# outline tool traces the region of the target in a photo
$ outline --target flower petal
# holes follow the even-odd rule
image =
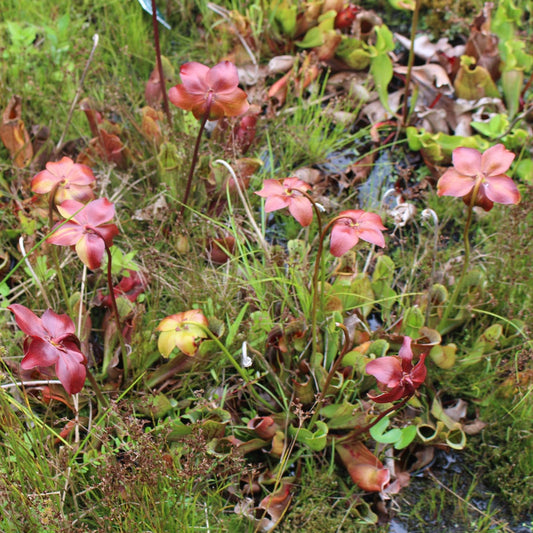
[[[161,321],[156,329],[159,331],[170,331],[175,330],[181,324],[181,318],[177,316],[182,314],[181,313],[172,315],[166,317]]]
[[[105,243],[100,237],[94,234],[86,233],[78,241],[75,246],[76,251],[80,259],[86,266],[92,270],[100,267],[105,250]]]
[[[427,375],[427,369],[425,365],[425,361],[427,354],[422,353],[418,362],[412,370],[410,375],[415,388],[418,388],[424,382]]]
[[[40,194],[44,194],[49,192],[63,179],[60,177],[56,176],[47,170],[43,170],[34,176],[31,183],[31,190],[35,193]]]
[[[267,198],[270,196],[283,194],[285,189],[278,180],[271,179],[267,179],[263,181],[263,188],[259,191],[257,191],[254,193],[262,197]]]
[[[482,156],[478,150],[471,148],[460,147],[453,150],[452,155],[453,167],[454,165],[456,171],[464,176],[475,176],[481,172],[481,166]]]
[[[171,103],[180,108],[187,111],[191,111],[192,109],[201,105],[205,105],[206,101],[205,99],[205,95],[190,94],[182,84],[179,84],[175,86],[170,88],[168,92],[168,96]]]
[[[107,222],[113,218],[115,214],[115,205],[105,198],[100,198],[87,204],[81,213],[86,217],[87,223],[93,226],[98,226]]]
[[[212,107],[213,112],[217,104],[223,111],[224,116],[231,117],[239,116],[243,114],[248,110],[250,106],[247,100],[247,94],[242,90],[236,87],[232,92],[220,93],[216,93],[214,99],[214,103]],[[221,118],[220,112],[216,112],[216,118]],[[210,112],[210,118],[212,119]]]
[[[411,347],[412,339],[408,336],[404,336],[402,346],[398,353],[401,361],[402,369],[405,373],[409,373],[412,369],[412,365],[413,353]]]
[[[180,75],[182,83],[187,92],[191,94],[197,94],[204,95],[204,99],[209,88],[207,81],[207,75],[210,69],[207,66],[197,62],[189,62],[181,66],[180,71]]]
[[[55,367],[56,374],[68,394],[75,394],[81,391],[85,382],[86,376],[85,358],[81,352],[69,349],[65,352],[63,351],[59,351],[59,355]]]
[[[402,377],[402,366],[399,358],[395,356],[384,356],[371,361],[366,365],[365,370],[366,373],[375,377],[378,382],[382,383],[391,388],[397,386]]]
[[[311,224],[313,217],[313,210],[312,205],[309,199],[305,197],[301,196],[292,196],[289,200],[289,211],[292,216],[304,227],[305,227]]]
[[[175,338],[175,342],[177,347],[184,353],[189,356],[194,356],[198,348],[198,344],[196,341],[196,334],[186,331],[181,331],[176,333]]]
[[[406,396],[406,391],[404,385],[399,386],[395,387],[388,392],[381,394],[376,396],[369,392],[368,397],[372,400],[377,403],[388,403],[396,401]]]
[[[383,224],[381,216],[375,213],[367,212],[363,211],[359,218],[359,221],[362,226],[382,231],[387,229]]]
[[[515,157],[514,153],[506,149],[503,144],[497,144],[484,152],[481,157],[481,170],[486,177],[503,175],[510,167]],[[504,203],[496,200],[499,203]]]
[[[475,182],[475,178],[463,175],[458,172],[453,168],[449,168],[441,177],[438,182],[437,187],[439,196],[448,196],[463,197],[473,189]]]
[[[356,245],[359,240],[358,234],[353,227],[348,226],[344,224],[335,224],[331,230],[330,245],[330,253],[336,257],[340,257],[343,255]]]
[[[64,246],[68,246],[75,245],[82,237],[84,233],[83,227],[72,220],[65,223],[57,223],[52,229],[52,234],[45,241],[49,243]]]
[[[510,177],[504,175],[499,176],[493,176],[487,177],[485,181],[482,185],[485,189],[485,194],[491,201],[503,204],[517,204],[520,200],[521,196],[516,185]]]
[[[20,329],[27,335],[34,337],[40,337],[44,338],[48,336],[48,333],[43,324],[41,318],[37,317],[31,310],[20,304],[12,304],[6,308],[14,313],[16,322]]]
[[[208,87],[217,93],[222,92],[232,92],[239,84],[238,72],[236,66],[229,61],[222,61],[209,70],[208,71],[205,78]]]
[[[311,189],[311,186],[298,178],[294,177],[290,177],[283,180],[282,188],[287,189],[293,189],[302,192],[306,192]]]
[[[40,338],[33,338],[28,347],[25,355],[21,362],[21,369],[30,369],[36,367],[36,366],[47,367],[55,364],[59,356],[60,350],[51,344],[51,343]]]
[[[269,213],[289,206],[290,202],[289,198],[285,196],[279,195],[271,196],[266,199],[264,208],[265,212]]]
[[[358,236],[360,239],[383,248],[385,247],[385,240],[383,234],[379,230],[368,228],[364,228],[362,225],[358,232]]]
[[[105,224],[96,227],[92,229],[100,235],[106,243],[107,247],[111,247],[113,244],[113,238],[119,234],[118,227],[114,224]]]
[[[168,358],[170,354],[176,346],[175,337],[176,332],[173,329],[168,331],[164,331],[159,335],[158,342],[158,347],[159,351],[163,357]]]
[[[75,335],[75,327],[71,318],[65,314],[60,315],[49,309],[47,309],[42,316],[42,323],[49,333],[51,338],[55,339],[70,333]]]
[[[69,219],[70,217],[74,221],[82,224],[86,224],[86,218],[81,214],[85,212],[84,211],[86,206],[82,203],[78,201],[74,200],[66,200],[56,207],[58,210],[62,217]]]

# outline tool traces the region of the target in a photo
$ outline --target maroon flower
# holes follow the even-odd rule
[[[211,120],[242,115],[248,110],[249,106],[246,93],[237,86],[239,82],[237,69],[234,64],[228,61],[224,61],[211,68],[197,62],[190,62],[181,66],[180,73],[182,83],[170,88],[168,94],[170,101],[179,108],[192,112],[197,119],[203,119],[208,112],[208,118]]]
[[[307,226],[312,223],[313,213],[313,208],[310,200],[302,194],[311,188],[308,184],[295,177],[285,178],[281,184],[279,180],[269,179],[263,181],[263,189],[254,193],[260,196],[266,198],[265,207],[265,212],[270,212],[288,207],[290,214],[303,226]]]
[[[356,245],[360,239],[381,247],[385,247],[385,241],[382,232],[387,227],[383,226],[381,217],[375,213],[371,213],[360,210],[348,210],[342,212],[338,215],[331,231],[330,248],[331,254],[337,257],[340,257]]]
[[[417,364],[413,367],[412,363],[413,355],[411,348],[412,338],[405,336],[400,350],[398,356],[389,356],[381,357],[370,362],[366,366],[366,373],[375,377],[378,381],[378,384],[381,390],[388,388],[389,390],[380,395],[376,396],[370,393],[368,394],[371,399],[378,403],[387,403],[411,396],[422,384],[426,378],[427,370],[425,366],[425,359],[427,354],[422,354]]]
[[[80,259],[88,268],[93,269],[100,267],[105,249],[113,245],[113,239],[119,232],[117,226],[113,224],[103,224],[113,218],[115,212],[114,205],[105,198],[101,198],[91,202],[85,206],[79,202],[72,200],[67,200],[57,207],[63,218],[70,218],[69,221],[56,224],[53,229],[53,233],[46,241],[54,244],[66,246],[74,246]]]
[[[86,358],[80,350],[80,342],[76,336],[74,323],[66,314],[59,315],[49,309],[43,313],[42,318],[37,317],[33,312],[24,306],[17,304],[13,304],[7,307],[14,313],[17,324],[24,333],[30,337],[25,340],[24,347],[25,355],[21,363],[22,369],[30,369],[36,367],[48,367],[55,364],[55,373],[68,393],[73,394],[80,392],[83,387],[86,376]]]

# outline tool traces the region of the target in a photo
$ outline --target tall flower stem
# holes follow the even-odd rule
[[[322,226],[319,211],[314,201],[306,194],[302,192],[311,200],[319,222],[319,242],[315,262],[312,281],[312,291],[313,289],[311,316],[312,338],[312,348],[313,354],[316,353],[317,343],[317,338],[316,329],[317,325],[318,289],[318,281],[319,273],[323,264],[323,247],[325,236],[334,223],[339,220],[348,217],[342,216],[334,217],[322,230]],[[324,287],[322,282],[321,293],[323,296]]]
[[[61,291],[69,316],[73,316],[73,312],[62,271],[59,261],[56,247],[52,245],[51,254]],[[53,228],[53,217],[55,206],[55,199],[57,191],[61,183],[57,183],[49,193],[48,206],[48,219],[49,231]]]
[[[463,234],[464,252],[463,267],[458,281],[437,328],[440,333],[446,333],[449,327],[448,318],[451,312],[454,307],[462,288],[466,274],[468,270],[470,259],[470,250],[469,231],[472,219],[473,210],[478,192],[482,182],[482,180],[478,179],[475,184],[472,193],[469,206]]]
[[[168,98],[165,83],[165,78],[161,60],[161,54],[159,36],[159,28],[157,18],[157,9],[155,0],[151,0],[152,8],[152,19],[154,38],[154,42],[158,72],[159,72],[160,84],[163,100],[163,106],[169,126],[172,127],[172,119],[169,107]]]
[[[115,295],[113,287],[112,274],[112,255],[110,249],[102,235],[93,228],[94,233],[98,235],[102,239],[104,243],[108,261],[107,262],[107,280],[109,292],[110,293],[111,305],[117,328],[117,333],[122,355],[123,371],[124,381],[127,381],[128,367],[128,352],[122,330],[122,326]]]
[[[202,118],[192,157],[191,166],[189,172],[185,191],[180,212],[180,218],[183,218],[184,213],[188,200],[191,188],[194,171],[197,163],[200,144],[203,132],[208,119],[213,98],[213,94],[210,92],[207,98],[205,114]]]
[[[402,123],[404,127],[407,125],[408,111],[408,102],[409,86],[411,81],[412,69],[414,62],[415,55],[414,52],[414,44],[418,23],[421,0],[416,0],[413,14],[410,39],[411,41],[408,60],[406,79],[406,85],[404,97],[402,117]]]
[[[91,371],[87,367],[86,374],[91,384],[93,390],[101,407],[106,408],[109,406],[107,399],[104,396],[100,387]]]

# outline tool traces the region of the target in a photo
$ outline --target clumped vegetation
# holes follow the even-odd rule
[[[495,6],[458,2],[453,13],[439,2],[401,1],[370,5],[334,0],[312,2],[167,0],[154,15],[146,2],[36,2],[4,0],[0,37],[0,140],[0,324],[0,529],[5,532],[164,531],[320,532],[383,531],[531,531],[533,442],[530,240],[532,221],[532,104],[531,5],[503,0]]]

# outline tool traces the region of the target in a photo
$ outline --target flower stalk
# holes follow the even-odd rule
[[[445,333],[449,327],[448,320],[450,314],[455,305],[462,288],[466,274],[467,273],[470,261],[470,252],[471,250],[469,238],[469,232],[471,224],[473,212],[478,192],[482,182],[479,178],[475,183],[469,205],[463,234],[464,252],[463,264],[460,276],[452,294],[437,328],[440,333]]]
[[[197,163],[200,144],[203,132],[208,119],[212,101],[212,95],[211,92],[208,96],[206,104],[206,112],[202,117],[199,130],[194,148],[193,155],[189,172],[187,179],[186,188],[183,196],[182,205],[180,211],[180,219],[183,219],[185,209],[188,204],[188,200],[190,193],[195,168]]]

